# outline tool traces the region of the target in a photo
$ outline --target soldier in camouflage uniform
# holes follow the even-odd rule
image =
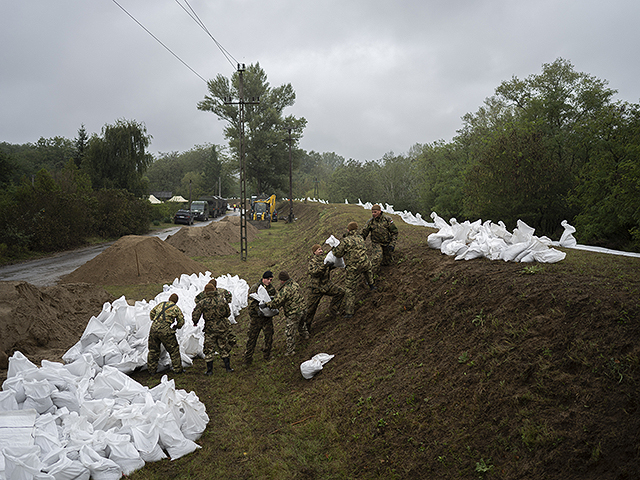
[[[244,354],[244,363],[247,365],[251,364],[253,355],[261,329],[264,335],[264,342],[263,355],[265,360],[270,360],[273,341],[274,328],[272,317],[265,317],[263,313],[259,310],[259,302],[249,295],[257,293],[259,287],[263,286],[271,298],[276,297],[276,289],[271,283],[273,279],[273,273],[267,270],[263,275],[261,280],[252,286],[249,291],[248,304],[250,323],[247,335],[247,342]]]
[[[226,300],[228,304],[232,303],[232,293],[227,290],[223,288],[217,288],[218,292],[219,292],[224,295]],[[205,292],[203,289],[203,291],[197,294],[195,298],[195,302],[196,304],[205,296]],[[209,283],[214,283],[212,284],[217,285],[217,283],[214,278]]]
[[[152,322],[150,329],[148,341],[148,352],[147,365],[149,373],[152,375],[156,373],[161,350],[160,350],[162,344],[170,356],[172,364],[172,368],[175,373],[182,373],[183,371],[179,346],[176,336],[175,331],[183,327],[184,323],[184,317],[182,311],[176,304],[178,300],[178,295],[174,293],[170,296],[168,301],[162,302],[155,306],[150,312],[150,318]],[[171,327],[175,321],[175,327]]]
[[[317,244],[312,246],[312,255],[308,267],[308,274],[310,278],[309,292],[307,296],[307,305],[304,323],[307,332],[310,332],[312,323],[319,304],[324,295],[331,296],[330,311],[331,316],[337,316],[343,300],[345,293],[343,288],[336,285],[330,280],[331,271],[334,267],[333,265],[324,263],[325,253],[321,245]]]
[[[371,207],[372,218],[368,220],[361,233],[362,237],[366,240],[368,235],[371,234],[372,254],[371,256],[372,270],[375,276],[379,274],[381,265],[391,265],[393,262],[393,254],[398,236],[398,229],[391,218],[383,214],[380,205],[375,204]]]
[[[230,323],[228,318],[231,313],[230,308],[225,295],[221,290],[216,288],[216,280],[212,279],[205,287],[203,297],[196,305],[192,313],[192,320],[195,327],[197,325],[201,316],[204,318],[204,349],[205,361],[207,366],[206,375],[212,375],[213,371],[213,360],[217,349],[223,361],[224,366],[227,372],[234,372],[230,365],[230,354],[234,341],[234,337],[230,337]]]
[[[281,286],[275,298],[266,304],[267,308],[275,309],[281,306],[283,307],[286,320],[285,332],[287,349],[285,355],[290,356],[296,354],[295,349],[298,333],[308,339],[308,333],[303,322],[305,313],[305,301],[301,288],[298,283],[291,279],[286,271],[281,271],[278,278],[281,282]]]
[[[339,245],[333,248],[333,252],[336,257],[343,257],[345,264],[345,291],[344,304],[345,312],[343,317],[350,318],[354,315],[355,299],[359,281],[363,273],[366,281],[371,291],[375,289],[372,270],[371,263],[367,255],[364,240],[358,232],[358,226],[356,222],[350,222],[347,227],[347,231],[343,239]]]

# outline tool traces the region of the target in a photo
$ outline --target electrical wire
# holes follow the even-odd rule
[[[232,67],[235,67],[239,62],[217,41],[210,32],[207,28],[204,23],[199,17],[193,8],[187,0],[183,0],[188,7],[188,11],[179,1],[180,0],[175,0],[178,5],[203,29],[212,40],[215,44],[220,50]],[[233,58],[234,62],[231,61]]]
[[[115,0],[111,0],[120,8],[132,19],[142,28],[153,38],[168,51],[185,66],[190,70],[203,81],[207,84],[207,81],[184,61],[175,53],[161,41],[143,25],[131,14]]]

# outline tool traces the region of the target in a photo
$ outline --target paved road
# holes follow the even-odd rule
[[[114,243],[111,242],[94,246],[85,247],[71,251],[59,253],[45,258],[23,262],[16,264],[0,267],[0,281],[25,281],[36,286],[54,286],[61,277],[68,274],[97,256]],[[179,231],[182,226],[177,226],[164,230],[155,232],[149,235],[158,237],[163,240]],[[224,217],[206,222],[198,222],[191,228],[205,226],[214,221],[218,221]]]

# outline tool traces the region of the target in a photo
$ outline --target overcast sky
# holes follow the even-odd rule
[[[193,70],[184,65],[111,0],[0,0],[0,141],[20,144],[57,136],[74,139],[82,123],[90,135],[121,118],[144,123],[152,139],[150,152],[181,152],[206,143],[226,144],[222,133],[224,125],[213,113],[197,111],[197,104],[208,92],[204,79],[233,75],[238,61],[247,65],[259,62],[273,88],[290,82],[298,99],[285,113],[308,119],[300,146],[307,151],[330,152],[361,161],[378,159],[388,152],[404,154],[415,144],[451,139],[462,126],[461,116],[477,110],[503,80],[540,73],[543,65],[561,57],[573,63],[575,70],[609,81],[609,87],[618,91],[618,99],[636,103],[640,100],[640,63],[636,56],[640,42],[640,0],[314,0],[187,0],[214,38],[234,57],[230,62],[201,27],[184,10],[186,0],[117,0],[119,4]]]

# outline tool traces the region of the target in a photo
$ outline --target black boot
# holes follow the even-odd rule
[[[210,376],[213,374],[213,361],[210,361],[206,362],[207,369],[204,373],[205,375]]]
[[[228,357],[224,358],[223,357],[223,361],[225,369],[227,373],[235,371],[230,367],[230,358]]]

